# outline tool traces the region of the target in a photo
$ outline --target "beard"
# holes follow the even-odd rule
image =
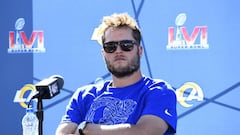
[[[128,64],[127,66],[116,68],[118,67],[116,67],[108,61],[107,61],[105,57],[105,59],[107,67],[110,73],[112,73],[115,77],[120,78],[121,78],[132,75],[132,74],[140,68],[140,56],[138,52],[137,55],[132,59],[131,60]]]

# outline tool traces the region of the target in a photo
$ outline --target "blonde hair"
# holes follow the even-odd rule
[[[108,28],[112,27],[111,28],[130,27],[128,28],[132,29],[132,35],[135,40],[139,45],[141,41],[141,33],[136,21],[135,20],[135,19],[130,16],[126,13],[115,13],[109,16],[104,16],[102,22],[99,26],[98,28],[99,32],[98,33],[101,38],[101,40],[99,37],[100,43],[102,43],[103,44],[105,40],[105,32]]]

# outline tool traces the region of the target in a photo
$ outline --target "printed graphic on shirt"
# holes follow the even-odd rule
[[[98,123],[110,125],[110,124],[114,124],[125,123],[134,110],[137,104],[137,102],[131,99],[121,100],[117,98],[111,97],[102,97],[97,99],[92,103],[92,104],[86,116],[86,120],[88,121],[95,122],[97,121],[94,121],[94,118],[99,120]],[[103,111],[101,113],[101,115],[99,115],[99,111]]]

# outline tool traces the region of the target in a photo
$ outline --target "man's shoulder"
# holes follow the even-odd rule
[[[78,92],[85,92],[96,91],[100,91],[110,83],[110,81],[104,81],[99,83],[95,83],[87,84],[82,86],[77,89]]]
[[[173,87],[166,81],[162,79],[155,78],[145,77],[146,84],[147,84],[149,89],[152,89],[159,88],[157,89],[161,88],[159,89],[173,90]]]
[[[150,96],[158,96],[156,97],[163,96],[167,96],[168,98],[172,97],[172,99],[177,97],[176,96],[174,88],[166,81],[162,79],[151,79],[151,77],[148,81],[150,82],[146,83],[147,85],[148,86],[144,88],[147,88],[145,89],[149,95]]]

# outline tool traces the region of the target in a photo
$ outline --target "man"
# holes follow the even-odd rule
[[[142,75],[140,68],[140,57],[142,56],[143,50],[141,44],[141,34],[139,29],[135,20],[126,13],[116,14],[104,17],[102,23],[99,27],[101,37],[102,51],[102,55],[105,60],[108,69],[112,75],[112,81],[107,81],[101,84],[93,84],[82,87],[77,90],[72,97],[67,107],[66,112],[62,119],[61,123],[57,129],[56,135],[67,135],[71,134],[82,135],[167,135],[174,134],[176,131],[177,118],[176,109],[176,96],[174,92],[168,84],[161,80],[156,80]]]

